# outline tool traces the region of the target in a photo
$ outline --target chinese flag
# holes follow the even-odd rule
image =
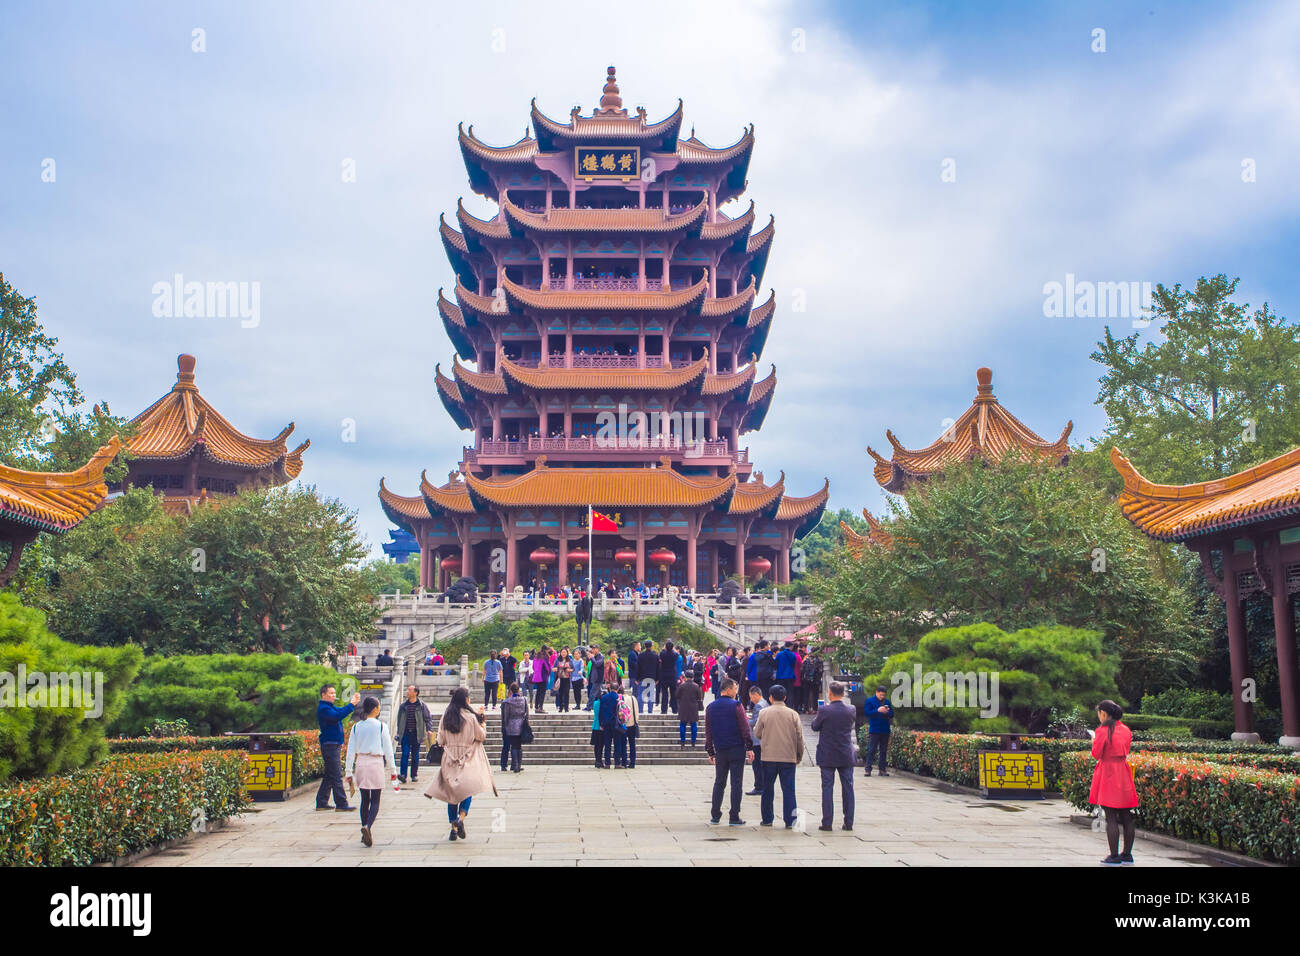
[[[591,530],[597,532],[617,532],[618,528],[614,520],[610,517],[594,511],[591,512]]]

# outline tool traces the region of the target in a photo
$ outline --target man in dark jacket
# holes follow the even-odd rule
[[[627,656],[624,683],[626,687],[635,691],[639,666],[639,658],[642,650],[642,646],[640,642],[636,641],[632,645]]]
[[[776,663],[775,657],[766,641],[760,641],[756,647],[754,668],[755,674],[755,682],[759,687],[764,699],[768,699],[771,686],[775,683]]]
[[[868,726],[868,750],[865,759],[865,775],[869,777],[872,773],[872,765],[875,760],[875,754],[879,751],[879,763],[880,777],[889,776],[886,763],[894,713],[892,706],[886,698],[887,688],[883,685],[877,687],[874,698],[867,699],[864,711]]]
[[[343,707],[336,706],[337,693],[333,684],[321,686],[317,714],[320,735],[319,739],[323,763],[323,777],[316,799],[316,810],[328,810],[330,796],[332,791],[336,811],[349,813],[353,808],[349,806],[343,789],[341,751],[344,740],[342,721],[351,714],[360,700],[360,693],[354,693],[349,704]]]
[[[831,683],[828,690],[829,701],[819,708],[810,728],[819,735],[815,761],[820,768],[822,793],[822,819],[819,831],[832,831],[834,781],[838,773],[840,779],[844,816],[843,829],[852,830],[855,807],[853,787],[853,769],[855,762],[853,735],[856,723],[856,709],[844,700],[845,685],[837,681]]]
[[[588,700],[585,710],[592,710],[594,701],[598,700],[604,692],[603,683],[604,679],[605,661],[597,645],[591,645],[587,682],[588,690]]]
[[[654,650],[653,642],[646,642],[645,647],[639,655],[635,672],[629,671],[635,678],[637,682],[638,713],[653,712],[655,705],[654,689],[658,677],[659,655]]]
[[[711,802],[711,824],[720,823],[722,799],[729,777],[730,787],[730,802],[729,825],[738,826],[745,822],[739,815],[741,806],[743,770],[746,761],[753,759],[752,739],[749,724],[744,709],[736,698],[737,688],[735,681],[727,679],[723,681],[721,697],[709,704],[705,711],[706,752],[715,768],[715,779]]]
[[[517,673],[518,661],[511,654],[509,648],[503,648],[500,653],[499,660],[502,666],[502,681],[507,688],[517,680]]]
[[[406,783],[408,763],[411,769],[410,780],[417,781],[422,748],[432,741],[434,726],[428,707],[420,700],[418,686],[409,686],[406,691],[406,699],[399,707],[392,724],[396,739],[400,740],[401,760],[398,778],[401,783]]]
[[[656,703],[660,705],[662,714],[668,713],[670,706],[673,713],[677,712],[676,696],[677,680],[677,665],[678,655],[671,641],[667,641],[662,652],[658,656],[657,693]]]

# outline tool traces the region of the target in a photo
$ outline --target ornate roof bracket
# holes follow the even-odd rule
[[[1202,573],[1207,584],[1220,599],[1225,599],[1225,587],[1224,580],[1214,572],[1210,558],[1210,547],[1205,547],[1198,551],[1201,563]]]

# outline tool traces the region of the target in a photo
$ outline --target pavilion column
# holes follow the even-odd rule
[[[1292,596],[1287,590],[1287,564],[1283,557],[1283,551],[1279,532],[1273,534],[1272,590],[1276,648],[1279,677],[1279,688],[1283,728],[1282,745],[1300,749],[1300,686],[1297,682],[1296,624]]]
[[[791,542],[783,539],[782,546],[778,556],[778,567],[777,576],[778,584],[782,586],[789,585],[791,572],[790,561],[790,546]]]
[[[663,260],[662,291],[670,291],[671,287],[670,282],[670,260],[668,256],[664,256]]]
[[[641,517],[638,515],[638,525],[636,541],[636,567],[635,571],[636,583],[642,583],[645,579],[645,559],[646,555],[644,534],[641,524]]]
[[[568,539],[563,532],[558,539],[557,558],[557,584],[562,587],[568,582],[568,562],[567,555],[569,544]],[[564,527],[565,517],[562,512],[560,520],[562,529]]]
[[[502,422],[498,411],[494,409],[492,419],[492,440],[499,440],[501,437],[501,428]]]
[[[693,592],[697,589],[697,554],[698,538],[696,526],[697,521],[692,520],[687,541],[687,562],[686,587]]]
[[[1258,741],[1258,735],[1254,732],[1252,703],[1243,698],[1244,681],[1249,677],[1249,659],[1242,600],[1239,593],[1236,569],[1232,566],[1233,542],[1229,540],[1222,543],[1223,567],[1223,592],[1227,620],[1234,727],[1233,740]]]
[[[542,353],[540,363],[541,367],[549,367],[550,363],[549,357],[550,353],[549,344],[549,332],[544,328],[541,333],[541,351]],[[549,278],[548,281],[548,287],[549,289]]]
[[[645,260],[644,252],[638,257],[638,291],[646,291]]]
[[[478,582],[474,575],[473,547],[469,537],[468,528],[466,527],[462,535],[461,560],[461,576],[473,578]]]
[[[662,335],[663,366],[666,368],[671,367],[669,351],[669,334],[665,331]]]
[[[419,585],[427,590],[431,588],[431,567],[433,563],[433,550],[426,544],[421,546],[420,555],[420,560],[421,564],[420,568]]]
[[[569,290],[573,290],[573,274],[574,270],[573,263],[572,247],[570,245],[566,258],[566,265],[567,271],[564,289]]]
[[[511,592],[518,583],[518,553],[516,533],[511,519],[505,528],[506,538],[506,570],[504,591]]]
[[[710,543],[710,554],[711,568],[710,575],[711,589],[716,592],[719,584],[719,547],[717,541]]]
[[[638,334],[638,368],[642,369],[646,368],[645,350],[645,333],[643,327]]]
[[[538,429],[539,433],[539,437],[545,439],[548,435],[548,414],[545,406],[546,398],[542,397],[542,405],[539,411],[539,424]]]
[[[745,557],[745,539],[747,529],[742,527],[738,532],[735,548],[735,574],[743,580]]]
[[[549,256],[543,254],[542,263],[542,271],[541,289],[550,290],[550,281]]]
[[[566,330],[565,337],[565,368],[573,368],[573,363],[572,359],[573,353],[572,334],[572,330]]]
[[[564,436],[566,439],[572,436],[572,412],[570,407],[567,407],[567,402],[564,414]]]

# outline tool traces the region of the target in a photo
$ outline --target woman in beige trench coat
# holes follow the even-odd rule
[[[486,737],[484,710],[480,707],[476,713],[470,708],[468,687],[460,687],[455,690],[439,724],[436,741],[445,749],[439,771],[425,793],[426,797],[446,802],[451,827],[449,841],[466,838],[464,820],[468,813],[473,795],[490,790],[497,793],[483,743]]]

